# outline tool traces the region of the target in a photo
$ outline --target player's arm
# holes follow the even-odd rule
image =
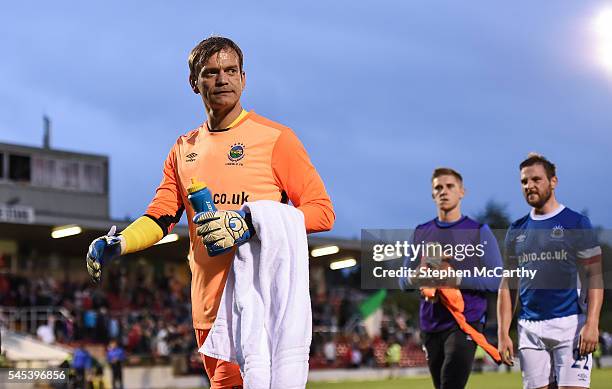
[[[157,189],[153,199],[147,208],[144,216],[140,218],[147,222],[147,228],[137,229],[128,232],[129,227],[121,233],[124,235],[129,232],[127,246],[127,252],[138,251],[151,246],[159,241],[162,237],[167,235],[179,221],[184,211],[185,207],[180,189],[176,164],[177,160],[176,151],[177,145],[175,145],[168,155],[164,163],[163,174],[161,182]],[[145,226],[143,221],[142,227]]]
[[[480,244],[483,249],[483,254],[479,259],[479,265],[484,268],[490,269],[501,268],[503,263],[496,237],[493,234],[490,228],[485,224],[480,229]],[[483,291],[495,292],[499,287],[501,281],[501,277],[494,276],[492,277],[480,277],[473,275],[469,277],[464,277],[459,280],[459,286],[464,289],[473,289]]]
[[[513,352],[513,343],[510,337],[509,332],[512,319],[512,303],[510,291],[507,278],[503,278],[500,285],[500,289],[498,290],[497,307],[498,333],[498,350],[500,353],[503,363],[512,366],[514,357]]]
[[[184,208],[178,187],[176,171],[176,155],[173,147],[164,164],[162,181],[156,191],[155,196],[144,215],[132,223],[117,236],[115,234],[115,227],[113,226],[107,235],[96,239],[90,244],[86,259],[87,269],[92,278],[96,282],[100,281],[102,268],[108,262],[121,255],[143,250],[153,245],[169,232],[180,219]]]
[[[503,277],[498,291],[497,308],[498,332],[498,350],[502,358],[502,362],[510,366],[514,365],[514,346],[509,334],[513,313],[512,301],[513,301],[511,290],[516,290],[518,285],[517,280],[511,278]],[[516,258],[513,252],[511,230],[509,230],[506,236],[504,246],[505,258],[504,268],[509,270],[517,267]]]
[[[335,219],[335,214],[329,197],[322,180],[317,172],[301,142],[291,130],[287,129],[282,131],[275,144],[272,154],[272,167],[277,184],[284,190],[290,202],[304,213],[306,229],[308,233],[332,230]]]
[[[587,316],[585,324],[580,332],[580,339],[579,350],[581,355],[586,355],[593,352],[597,347],[599,340],[599,319],[604,296],[602,275],[601,254],[587,260],[583,267],[588,281],[587,310]]]
[[[578,262],[581,272],[586,276],[587,296],[587,316],[585,324],[580,332],[579,351],[581,355],[586,355],[594,351],[597,347],[599,335],[599,320],[603,298],[602,255],[601,247],[599,246],[597,237],[588,218],[584,217],[579,222],[577,231],[572,231],[576,239],[576,247]]]

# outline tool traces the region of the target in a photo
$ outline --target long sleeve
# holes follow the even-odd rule
[[[175,149],[173,146],[164,163],[162,181],[156,190],[156,194],[146,210],[145,215],[152,219],[159,225],[162,230],[164,235],[168,234],[179,220],[184,210],[184,206],[178,183],[176,167],[176,156]]]
[[[482,268],[491,269],[498,268],[498,274],[503,265],[499,247],[496,239],[489,227],[487,225],[483,225],[480,230],[480,244],[482,244],[484,248],[484,255],[480,260],[479,266]],[[461,279],[461,288],[470,289],[493,292],[497,290],[501,281],[501,277],[482,277],[472,276],[470,277],[465,277]]]
[[[335,219],[335,214],[331,202],[321,178],[312,163],[302,144],[291,130],[285,129],[279,136],[275,144],[272,155],[272,166],[275,178],[293,205],[304,213],[306,230],[310,233],[332,230]]]
[[[121,233],[124,239],[125,244],[122,249],[122,254],[130,253],[142,250],[152,246],[171,231],[173,227],[180,219],[184,208],[177,183],[175,163],[176,159],[174,147],[167,157],[164,164],[162,181],[156,191],[156,194],[146,210],[145,215],[137,219],[127,227]]]

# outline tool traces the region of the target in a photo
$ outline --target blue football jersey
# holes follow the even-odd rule
[[[527,320],[547,320],[582,313],[585,309],[585,302],[580,293],[579,263],[601,255],[601,250],[598,244],[596,234],[587,217],[561,205],[557,210],[545,215],[537,215],[533,212],[514,222],[508,230],[505,241],[506,258],[520,269],[535,270],[535,278],[524,277],[520,279],[519,294],[521,305],[519,318]]]

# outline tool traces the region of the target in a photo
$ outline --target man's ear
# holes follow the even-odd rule
[[[551,188],[554,190],[558,184],[558,180],[557,176],[553,176],[551,179]]]
[[[246,74],[243,70],[241,76],[242,91],[243,90],[246,88]]]
[[[188,80],[193,92],[196,94],[199,94],[199,90],[197,86],[197,82],[190,74]]]

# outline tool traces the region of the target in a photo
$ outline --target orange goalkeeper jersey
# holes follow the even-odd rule
[[[191,289],[193,324],[195,329],[209,329],[215,319],[234,251],[210,258],[201,240],[196,234],[196,226],[192,221],[194,212],[187,198],[187,189],[191,184],[191,177],[205,182],[213,194],[213,200],[219,210],[237,210],[243,203],[261,200],[290,202],[304,213],[306,231],[311,232],[331,230],[335,217],[333,208],[323,183],[300,141],[290,129],[256,114],[250,111],[229,129],[210,132],[206,124],[180,137],[172,148],[164,163],[163,177],[154,197],[145,213],[158,222],[165,234],[169,232],[186,209],[189,226],[190,242],[189,263],[192,275]]]

